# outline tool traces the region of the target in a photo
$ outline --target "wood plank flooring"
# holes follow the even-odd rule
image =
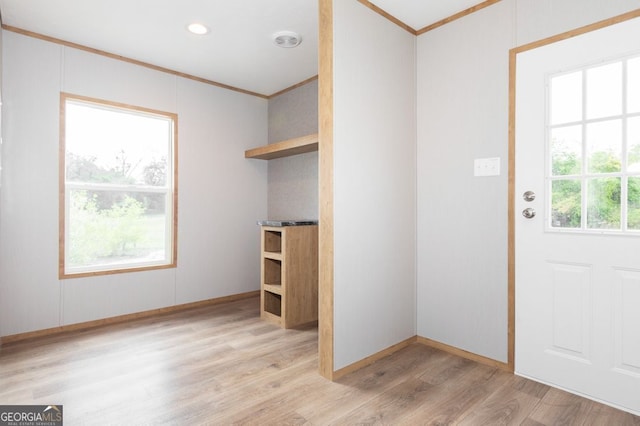
[[[257,297],[239,301],[89,330],[5,345],[0,350],[0,404],[63,404],[65,425],[217,425],[236,424],[259,425],[353,425],[357,424],[438,425],[640,425],[639,417],[416,343],[333,383],[317,375],[317,328],[283,330],[259,320]]]

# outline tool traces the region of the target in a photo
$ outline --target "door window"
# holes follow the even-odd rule
[[[549,190],[547,230],[562,231],[625,233],[640,231],[640,55],[554,74],[547,77],[548,102],[547,137],[547,180]]]

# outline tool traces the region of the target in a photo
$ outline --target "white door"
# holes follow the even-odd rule
[[[516,325],[515,368],[517,374],[640,414],[640,18],[631,20],[516,54],[516,169],[515,191]],[[529,208],[535,210],[535,216],[527,218],[521,212]],[[531,190],[536,199],[527,201],[524,193]]]

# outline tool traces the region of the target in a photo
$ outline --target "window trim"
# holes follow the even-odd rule
[[[58,274],[59,279],[64,279],[96,276],[173,268],[177,268],[178,248],[177,242],[178,226],[178,115],[174,113],[122,103],[63,92],[60,92],[59,141],[59,256]],[[102,107],[110,107],[161,116],[170,119],[173,124],[173,130],[171,150],[172,164],[172,181],[168,192],[172,197],[170,207],[172,215],[170,229],[171,252],[169,256],[169,262],[159,265],[151,265],[126,267],[126,265],[117,265],[112,269],[72,272],[66,271],[66,215],[67,211],[66,164],[66,103],[69,100],[98,105]]]

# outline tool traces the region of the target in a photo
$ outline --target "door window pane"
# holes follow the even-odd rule
[[[591,123],[586,126],[587,155],[588,169],[588,173],[611,173],[621,171],[622,131],[622,124],[621,120],[609,120],[601,122]]]
[[[628,180],[628,193],[627,197],[628,201],[628,210],[627,225],[628,229],[635,230],[640,230],[640,177],[630,177]]]
[[[551,226],[557,228],[581,228],[581,181],[577,179],[567,179],[565,180],[556,180],[552,181],[551,190],[552,194],[551,211]]]
[[[628,61],[627,66],[627,113],[636,113],[640,112],[640,57],[637,57]]]
[[[628,172],[640,172],[640,117],[635,117],[633,118],[629,118],[627,122],[627,146],[628,152],[627,156]]]
[[[554,77],[550,81],[550,123],[554,125],[578,121],[582,119],[582,72],[580,71]]]
[[[613,178],[594,178],[587,181],[587,194],[588,199],[587,206],[587,228],[592,229],[620,229],[621,199],[621,182],[620,178],[611,177]]]
[[[571,126],[555,128],[551,130],[551,168],[553,176],[560,176],[580,174],[582,169],[582,126]]]
[[[622,114],[622,62],[617,62],[612,64],[591,68],[586,71],[586,119],[592,119],[605,117]]]

